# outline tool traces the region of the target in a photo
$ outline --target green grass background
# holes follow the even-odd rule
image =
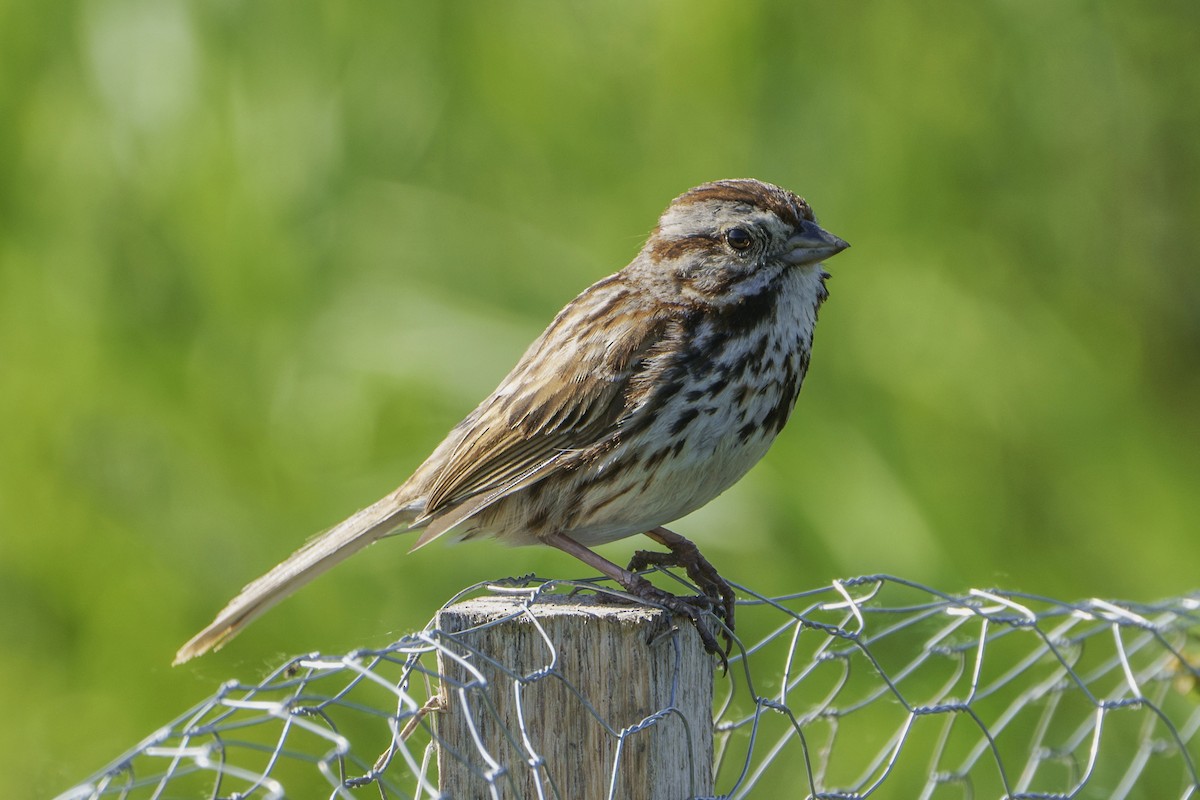
[[[445,599],[467,583],[523,572],[570,578],[587,572],[558,552],[470,544],[407,555],[401,542],[349,562],[278,609],[220,654],[172,670],[172,652],[239,588],[314,533],[394,487],[496,382],[564,301],[629,260],[671,196],[707,179],[754,176],[796,189],[853,249],[837,257],[807,384],[792,422],[764,463],[727,495],[679,525],[729,577],[769,593],[811,588],[835,577],[886,570],[951,591],[990,584],[1068,598],[1097,595],[1147,600],[1195,589],[1200,561],[1200,6],[1188,0],[1114,4],[1081,0],[873,3],[747,2],[478,3],[95,0],[91,2],[0,3],[0,646],[0,796],[47,796],[83,777],[234,675],[253,678],[285,654],[379,644],[422,625]],[[623,561],[636,544],[623,541],[603,551]]]

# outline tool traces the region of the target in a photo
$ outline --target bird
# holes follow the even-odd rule
[[[817,312],[827,297],[825,261],[850,245],[817,224],[810,203],[787,189],[755,179],[729,179],[700,184],[673,199],[636,256],[623,269],[595,283],[565,305],[490,395],[463,419],[401,486],[313,539],[237,594],[210,623],[177,651],[175,665],[218,648],[279,601],[325,571],[380,539],[409,532],[416,534],[413,551],[444,535],[463,540],[490,536],[506,544],[552,546],[579,559],[619,585],[631,601],[649,603],[690,618],[707,649],[725,660],[734,626],[735,592],[692,542],[664,526],[697,509],[728,489],[762,458],[790,417],[809,366]],[[641,572],[651,566],[682,566],[702,593],[696,598],[679,597],[654,586]],[[594,552],[591,547],[643,533],[668,551],[637,551],[626,569]],[[706,616],[719,618],[725,645],[718,644]]]

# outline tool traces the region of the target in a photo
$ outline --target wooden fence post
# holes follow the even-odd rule
[[[569,800],[679,800],[712,795],[713,738],[712,733],[713,662],[689,622],[648,607],[597,603],[593,597],[546,595],[526,610],[523,597],[491,596],[465,601],[439,612],[437,627],[454,638],[438,657],[446,712],[435,715],[441,792],[454,800],[493,797],[510,800],[545,797]]]

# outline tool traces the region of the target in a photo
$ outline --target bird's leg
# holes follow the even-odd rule
[[[672,612],[684,614],[693,622],[707,651],[718,656],[727,670],[727,649],[722,649],[703,619],[703,609],[696,604],[671,594],[655,586],[643,577],[608,560],[561,533],[556,533],[541,540],[574,556],[616,582],[632,595],[649,604],[662,606]],[[715,576],[715,570],[708,564],[708,568]]]
[[[627,567],[629,571],[636,572],[651,566],[667,567],[672,566],[683,567],[689,577],[698,587],[724,620],[727,630],[724,634],[728,647],[732,646],[731,635],[734,629],[734,613],[736,597],[732,588],[690,540],[663,527],[647,531],[646,535],[668,548],[669,553],[637,550]]]

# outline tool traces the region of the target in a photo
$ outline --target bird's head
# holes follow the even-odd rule
[[[671,201],[639,256],[629,267],[656,289],[686,301],[724,305],[761,292],[789,270],[800,268],[821,271],[820,262],[849,247],[848,243],[815,224],[812,208],[804,199],[785,189],[750,178],[710,182],[693,188]]]

